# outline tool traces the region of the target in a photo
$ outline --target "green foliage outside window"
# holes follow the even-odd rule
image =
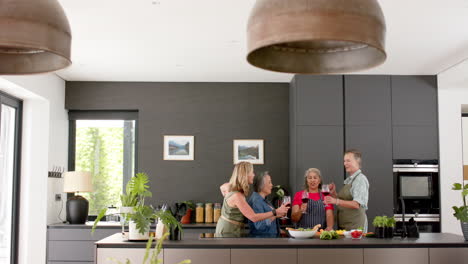
[[[111,205],[120,207],[120,194],[122,193],[123,179],[123,127],[77,127],[76,132],[76,145],[75,170],[80,171],[90,171],[93,176],[94,193],[81,193],[89,202],[89,215],[98,215],[100,208],[106,208]]]

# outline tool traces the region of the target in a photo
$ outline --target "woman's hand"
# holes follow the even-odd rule
[[[306,212],[308,204],[306,203],[302,203],[300,207],[301,212],[304,213]]]
[[[284,205],[280,205],[282,206],[276,209],[276,217],[282,217],[286,215],[289,209],[289,207],[286,207],[291,205],[287,204],[282,204]]]
[[[336,188],[335,184],[333,183],[331,183],[328,185],[329,187],[330,194],[331,196],[336,198],[337,197]]]
[[[331,227],[328,227],[324,230],[329,231],[333,230],[333,229],[332,225]]]
[[[327,204],[336,204],[337,200],[337,199],[330,196],[326,196],[324,199],[324,202]]]

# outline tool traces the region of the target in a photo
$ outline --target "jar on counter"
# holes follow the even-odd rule
[[[215,203],[214,206],[214,222],[217,223],[221,215],[221,203]]]
[[[211,203],[206,203],[205,206],[205,223],[213,223],[213,204]]]
[[[203,203],[197,203],[196,206],[196,223],[204,223],[204,208]]]

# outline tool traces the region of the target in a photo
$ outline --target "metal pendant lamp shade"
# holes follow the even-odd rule
[[[0,74],[14,75],[17,74],[29,74],[49,72],[55,71],[66,67],[71,64],[71,33],[70,26],[63,9],[57,0],[0,0]]]
[[[249,18],[247,32],[248,52],[247,59],[250,64],[263,69],[280,72],[310,74],[327,74],[351,72],[371,68],[383,63],[386,59],[385,44],[385,35],[386,29],[384,17],[381,8],[376,0],[257,0]]]

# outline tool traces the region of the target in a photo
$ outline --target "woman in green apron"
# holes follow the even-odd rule
[[[325,197],[325,202],[331,204],[335,204],[337,209],[337,224],[339,229],[344,229],[348,230],[355,229],[360,227],[364,228],[364,232],[367,232],[367,220],[366,213],[369,194],[369,183],[366,176],[361,171],[361,164],[362,156],[360,152],[356,150],[349,150],[345,152],[344,159],[344,167],[349,176],[344,182],[343,188],[337,193],[334,183],[330,185],[330,190],[331,196]]]
[[[235,165],[229,184],[229,191],[224,198],[223,205],[221,211],[221,216],[217,223],[215,237],[232,236],[240,236],[244,228],[244,217],[246,217],[253,222],[257,222],[265,219],[284,216],[289,209],[284,205],[269,212],[261,213],[255,213],[246,201],[246,197],[249,193],[249,184],[253,183],[254,174],[253,165],[248,162],[241,162]]]

